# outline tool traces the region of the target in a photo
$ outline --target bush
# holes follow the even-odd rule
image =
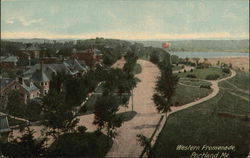
[[[190,66],[196,66],[196,64],[195,63],[191,63]]]
[[[187,74],[186,77],[191,78],[197,78],[197,76],[193,74]]]
[[[224,68],[223,67],[222,72],[225,73],[229,74],[230,73],[230,69],[228,68]]]
[[[208,80],[215,80],[219,78],[221,76],[217,74],[209,74],[211,75],[207,75],[205,79]]]
[[[200,85],[200,89],[201,88],[211,89],[211,86],[209,85]]]

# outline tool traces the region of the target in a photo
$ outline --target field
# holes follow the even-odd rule
[[[197,77],[195,78],[202,79],[207,79],[205,78],[209,75],[213,75],[218,74],[219,76],[219,78],[223,78],[229,75],[227,74],[222,72],[222,69],[214,67],[210,67],[212,68],[196,69],[194,69],[193,72],[186,72],[178,73],[178,76],[184,78],[186,78],[188,74],[189,75],[194,75]]]
[[[200,85],[212,85],[208,82],[204,81],[198,81],[191,79],[180,79],[179,84],[178,84],[175,92],[173,98],[173,103],[178,103],[178,105],[177,106],[186,104],[194,101],[198,99],[206,96],[212,92],[212,90],[211,89],[201,88],[200,89]]]
[[[217,96],[208,101],[202,103],[194,106],[182,111],[170,115],[159,136],[155,145],[152,150],[153,156],[158,157],[182,157],[191,155],[192,151],[177,151],[176,149],[177,145],[196,145],[200,146],[205,145],[234,145],[236,149],[235,151],[229,151],[230,157],[245,157],[248,153],[248,123],[246,119],[248,115],[248,101],[238,96],[233,95],[230,93],[234,90],[224,90],[222,89]],[[247,75],[243,75],[239,72],[235,79],[234,78],[230,79],[230,83],[231,82],[235,81],[237,87],[247,83],[236,83],[237,77],[241,80],[245,80],[249,77]],[[229,115],[218,115],[221,113],[231,114]],[[221,85],[223,85],[228,81],[223,81]],[[247,87],[246,85],[243,87]]]

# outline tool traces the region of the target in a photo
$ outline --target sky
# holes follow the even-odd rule
[[[155,1],[147,0],[1,0],[1,38],[37,38],[60,39],[82,39],[100,37],[133,40],[150,40],[173,39],[249,39],[249,0],[153,0]]]

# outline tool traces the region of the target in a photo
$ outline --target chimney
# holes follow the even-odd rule
[[[23,84],[23,79],[20,75],[18,78],[18,82],[21,84]]]

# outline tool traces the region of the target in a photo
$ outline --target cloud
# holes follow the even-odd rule
[[[9,19],[5,21],[7,24],[13,24],[15,22],[13,20]]]
[[[146,33],[140,32],[142,33],[128,32],[122,31],[119,31],[115,32],[106,32],[94,33],[90,33],[75,35],[59,34],[55,34],[39,32],[1,32],[2,39],[3,38],[37,38],[58,39],[82,39],[99,37],[110,38],[120,39],[133,40],[138,40],[157,39],[196,39],[217,38],[248,38],[248,34],[246,33],[234,35],[229,34],[231,33],[225,32],[206,33],[202,33],[178,34],[154,34]]]
[[[28,19],[30,20],[23,18],[18,18],[19,22],[22,22],[20,23],[24,26],[28,26],[35,23],[39,23],[43,21],[42,20],[41,18],[37,19]]]

